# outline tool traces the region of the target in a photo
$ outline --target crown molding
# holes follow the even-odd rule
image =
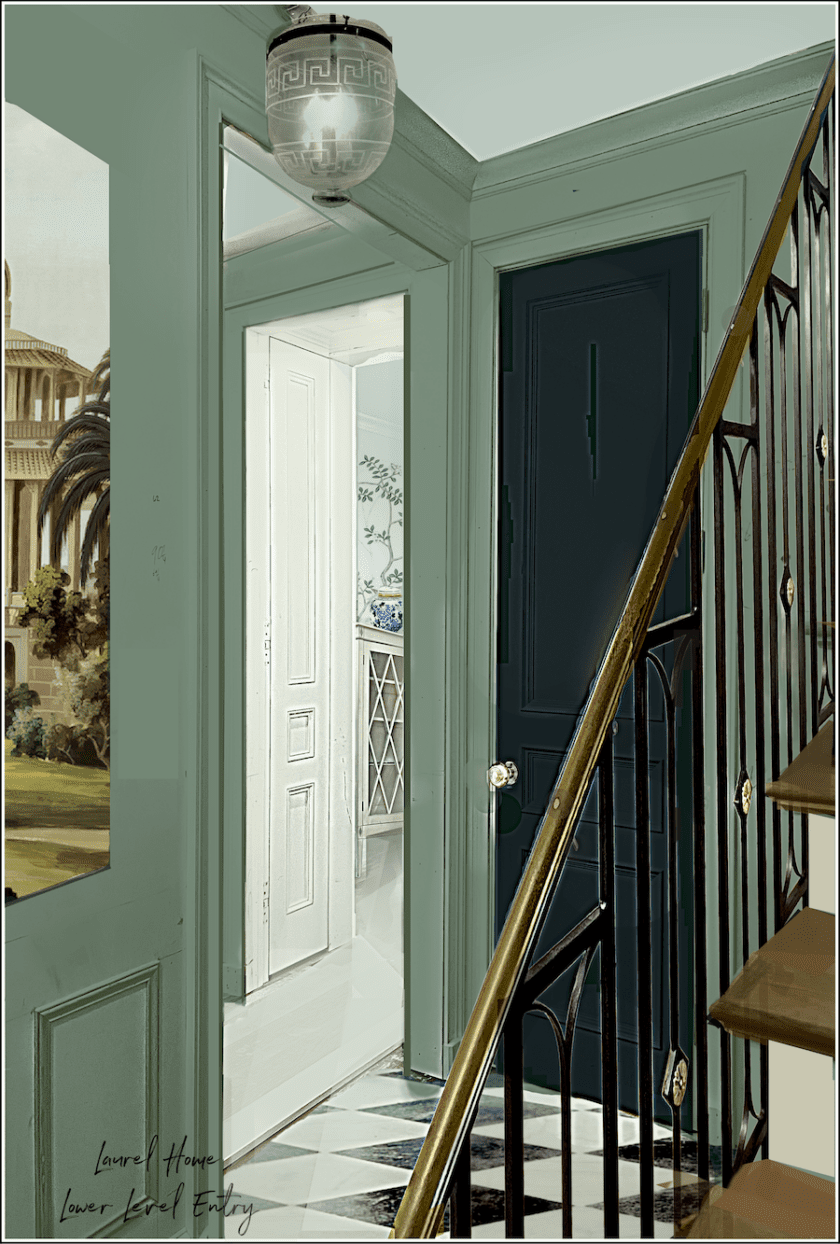
[[[285,11],[285,6],[279,5],[237,4],[224,4],[220,7],[253,32],[267,40],[272,35],[277,33],[291,23]]]
[[[760,113],[811,102],[836,46],[831,42],[815,45],[803,51],[599,121],[484,161],[476,172],[472,198],[478,199],[551,178],[582,163],[601,162],[678,139],[691,131],[738,124]]]
[[[480,162],[461,146],[448,132],[443,129],[409,97],[398,89],[395,107],[395,127],[393,143],[400,147],[435,175],[452,187],[465,201],[469,202]]]

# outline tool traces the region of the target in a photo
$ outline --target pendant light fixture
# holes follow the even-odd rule
[[[378,25],[343,15],[309,13],[271,40],[266,59],[266,108],[269,136],[276,161],[293,180],[314,190],[313,202],[331,208],[349,202],[348,189],[364,181],[379,167],[389,148],[393,132],[396,79],[391,40]]]

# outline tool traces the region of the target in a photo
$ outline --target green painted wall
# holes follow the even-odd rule
[[[202,603],[208,546],[199,504],[205,410],[199,400],[199,316],[197,204],[199,55],[219,63],[254,93],[262,90],[262,46],[259,38],[217,5],[21,5],[6,10],[6,98],[107,162],[110,169],[111,338],[113,370],[112,551],[112,644],[113,735],[111,865],[107,871],[20,902],[6,911],[6,1233],[13,1237],[88,1235],[104,1223],[99,1212],[61,1223],[61,1208],[68,1186],[79,1201],[112,1203],[103,1220],[123,1211],[132,1187],[162,1201],[178,1184],[161,1169],[146,1183],[132,1170],[93,1175],[102,1140],[112,1152],[143,1154],[155,1133],[163,1157],[187,1135],[186,1153],[220,1155],[219,990],[210,970],[220,919],[198,911],[195,875],[214,829],[218,762],[205,726],[214,711],[207,674],[208,633]],[[130,1213],[116,1234],[151,1237],[219,1233],[218,1214],[192,1216],[192,1193],[221,1183],[216,1163],[194,1183],[190,1173],[177,1210]],[[159,581],[152,579],[151,549],[165,544],[167,558]],[[62,1012],[38,1013],[69,999]]]
[[[222,419],[222,381],[232,384],[235,337],[222,330],[221,281],[214,250],[219,236],[217,130],[222,113],[259,137],[266,24],[251,5],[240,22],[221,5],[6,7],[6,97],[110,164],[114,434],[112,548],[113,755],[111,869],[19,904],[7,911],[7,1235],[33,1236],[39,1195],[42,1229],[69,1182],[83,1181],[101,1138],[132,1154],[156,1131],[164,1147],[186,1135],[195,1153],[220,1154],[222,962],[229,996],[236,996],[242,912],[241,719],[235,644],[241,640],[241,603],[234,571],[241,552],[241,494],[221,459],[240,442],[237,425]],[[492,384],[493,267],[556,227],[569,225],[561,247],[596,246],[631,235],[655,197],[742,185],[743,213],[730,240],[741,260],[712,287],[708,359],[715,351],[828,55],[824,48],[814,56],[630,115],[477,167],[402,97],[398,102],[398,139],[381,170],[356,196],[379,220],[343,224],[340,236],[243,257],[225,287],[227,314],[252,323],[402,289],[409,292],[406,468],[409,757],[407,929],[411,1063],[421,1071],[449,1066],[489,954],[492,857],[484,774],[492,752]],[[215,1218],[184,1213],[193,1191],[221,1183],[216,1165],[192,1187],[176,1214],[156,1210],[116,1231],[149,1237],[222,1233]],[[166,575],[152,581],[151,548],[166,544]],[[149,1197],[161,1200],[171,1188],[163,1175]],[[242,397],[224,388],[225,415]]]

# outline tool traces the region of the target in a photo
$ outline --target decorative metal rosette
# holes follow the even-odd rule
[[[828,457],[828,439],[822,426],[817,434],[815,448],[821,468],[825,463]]]
[[[788,567],[786,564],[779,590],[781,601],[786,614],[789,614],[792,607],[795,591],[795,583]]]
[[[680,1108],[684,1099],[687,1089],[689,1072],[689,1057],[678,1047],[670,1049],[661,1091],[662,1096],[671,1108],[676,1110]]]
[[[753,792],[753,786],[750,778],[746,770],[742,769],[737,782],[733,801],[735,805],[745,818],[748,815],[751,803]]]

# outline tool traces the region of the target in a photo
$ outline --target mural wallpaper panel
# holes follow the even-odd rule
[[[6,104],[4,122],[5,176],[5,372],[4,656],[5,902],[16,901],[108,866],[110,855],[109,545],[110,453],[109,169],[105,163],[20,108]]]

